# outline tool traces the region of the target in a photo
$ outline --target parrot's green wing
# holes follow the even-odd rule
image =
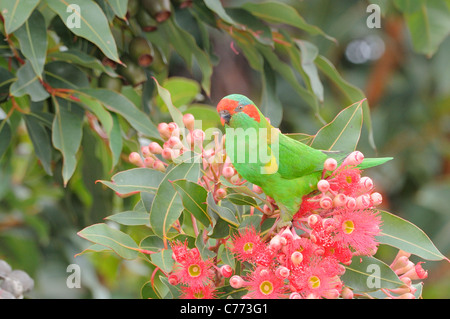
[[[328,157],[324,152],[312,148],[300,142],[279,133],[278,150],[278,173],[285,179],[293,179],[310,174],[314,172],[322,171],[324,162]],[[272,144],[272,149],[276,149],[275,148]]]

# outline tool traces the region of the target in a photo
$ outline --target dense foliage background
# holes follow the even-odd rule
[[[37,283],[29,296],[42,298],[117,297],[132,298],[141,297],[141,288],[149,279],[152,270],[143,259],[127,261],[109,252],[75,256],[88,246],[76,233],[116,212],[134,208],[136,197],[120,198],[96,180],[110,180],[114,173],[132,167],[128,161],[128,154],[139,149],[139,136],[157,137],[156,123],[169,120],[168,110],[157,94],[152,75],[171,93],[174,105],[213,125],[220,126],[214,107],[220,98],[229,93],[243,93],[252,98],[282,131],[313,134],[346,106],[367,96],[365,120],[369,118],[358,147],[368,157],[394,156],[394,160],[371,170],[370,175],[385,198],[382,206],[421,227],[445,256],[449,251],[450,212],[447,204],[450,187],[450,74],[447,69],[450,52],[450,1],[328,1],[276,1],[286,5],[268,14],[258,1],[222,1],[225,12],[218,1],[172,1],[165,15],[151,15],[152,10],[133,9],[133,1],[96,0],[69,1],[81,8],[82,21],[93,28],[68,28],[71,11],[59,0],[1,1],[0,5],[2,41],[0,49],[0,257],[17,269],[24,269]],[[426,298],[447,298],[450,294],[450,271],[447,262],[428,262],[423,266],[430,271],[422,294]],[[74,262],[82,268],[82,288],[67,289],[67,266]],[[370,3],[379,3],[382,15],[379,28],[368,28]],[[129,236],[140,239],[147,230],[144,226],[130,228]],[[141,47],[149,52],[153,62],[135,59]],[[129,44],[139,37],[147,39],[146,44]],[[384,247],[378,254],[390,256],[393,252]],[[165,1],[152,1],[164,8]],[[287,5],[299,11],[297,15]],[[275,32],[271,34],[268,22]]]

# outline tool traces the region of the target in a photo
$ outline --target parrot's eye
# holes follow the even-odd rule
[[[243,110],[244,106],[242,105],[240,105],[236,107],[235,111],[238,112]]]

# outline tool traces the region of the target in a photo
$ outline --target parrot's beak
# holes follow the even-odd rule
[[[218,113],[220,113],[221,121],[222,125],[227,124],[229,124],[229,122],[231,118],[231,114],[227,110],[223,110]]]

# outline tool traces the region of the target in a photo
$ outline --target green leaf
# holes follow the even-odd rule
[[[155,234],[162,238],[167,238],[167,234],[172,225],[179,217],[184,208],[181,199],[170,182],[179,179],[184,179],[195,182],[198,180],[200,171],[200,166],[197,160],[191,158],[182,163],[172,167],[166,174],[159,186],[151,207],[150,216],[150,224]]]
[[[47,174],[52,175],[51,162],[52,148],[50,135],[44,125],[32,115],[26,114],[25,113],[24,118],[28,134],[32,142],[35,152],[35,153]]]
[[[381,158],[364,158],[363,162],[356,167],[360,169],[365,169],[381,165],[393,159],[393,157],[385,157]]]
[[[106,2],[110,5],[114,12],[116,16],[117,16],[122,19],[126,19],[126,15],[127,11],[128,0],[106,0]]]
[[[321,103],[324,99],[324,89],[318,73],[317,67],[314,62],[318,54],[318,48],[310,42],[303,40],[295,40],[296,45],[297,45],[301,52],[301,66],[304,72],[307,76],[312,90]]]
[[[227,23],[233,25],[235,24],[235,22],[227,13],[223,7],[220,1],[221,0],[204,0],[205,5],[211,10],[216,13],[219,17]]]
[[[7,120],[4,120],[0,122],[0,159],[6,151],[9,146],[12,136],[10,125],[5,121]]]
[[[0,8],[4,21],[4,25],[6,34],[10,34],[19,28],[27,20],[34,9],[38,4],[40,0],[2,0],[0,3]]]
[[[111,178],[111,182],[102,180],[98,181],[107,186],[119,194],[127,194],[140,192],[144,192],[155,193],[157,190],[159,185],[165,176],[162,172],[148,168],[135,168],[120,172],[116,174]]]
[[[59,15],[61,19],[70,31],[79,36],[84,38],[93,43],[109,58],[114,61],[121,63],[119,58],[115,41],[113,37],[106,17],[98,4],[91,0],[46,0],[49,7]]]
[[[164,88],[170,92],[171,100],[173,105],[177,108],[190,104],[197,96],[200,93],[201,89],[199,85],[196,81],[186,78],[180,77],[171,77],[164,81],[162,85]],[[163,104],[161,97],[158,97],[157,100],[158,104]]]
[[[100,223],[85,228],[78,233],[79,236],[92,242],[100,245],[105,246],[111,249],[117,254],[121,257],[129,260],[137,258],[139,248],[133,239],[128,235],[118,230],[112,228],[106,225],[107,224]]]
[[[123,146],[120,126],[117,114],[108,112],[101,103],[97,100],[88,96],[83,95],[79,95],[80,104],[85,107],[95,115],[101,123],[103,129],[107,135],[108,139],[107,143],[112,154],[112,168],[116,165],[119,159]]]
[[[1,67],[0,68],[0,102],[3,102],[9,96],[10,88],[11,84],[16,80],[15,76],[5,68]]]
[[[266,45],[273,46],[272,30],[262,21],[256,17],[246,10],[239,8],[227,8],[226,13],[231,16],[234,21],[238,23],[233,26],[249,34],[256,40],[262,44]]]
[[[360,292],[369,292],[378,290],[382,288],[393,289],[400,287],[404,284],[390,267],[383,262],[373,257],[367,256],[354,256],[350,265],[345,265],[346,270],[344,274],[341,278],[345,285],[350,287]]]
[[[229,224],[235,226],[233,227],[238,227],[239,223],[234,213],[228,208],[224,206],[219,206],[219,205],[215,203],[213,196],[211,192],[209,192],[207,198],[208,211],[210,216],[217,222],[219,221],[219,217],[225,221]]]
[[[217,127],[221,126],[220,117],[215,108],[209,105],[197,104],[191,104],[191,106],[183,112],[184,114],[189,113],[194,116],[196,121],[201,121],[201,127],[198,129],[206,130],[213,127]]]
[[[257,44],[256,46],[265,59],[269,64],[272,69],[278,73],[288,82],[301,98],[317,112],[318,112],[319,106],[315,95],[300,84],[291,66],[280,59],[270,47]]]
[[[161,30],[165,34],[166,38],[171,44],[175,50],[185,61],[189,69],[192,68],[192,62],[194,57],[202,74],[201,84],[207,95],[210,95],[211,85],[212,65],[208,54],[198,46],[194,37],[189,33],[178,26],[172,16],[162,24],[158,25],[158,30]]]
[[[350,152],[355,150],[359,140],[362,126],[362,105],[363,101],[360,101],[351,105],[340,112],[337,115],[333,120],[318,131],[313,140],[311,145],[313,148],[330,151],[334,150],[335,151]]]
[[[184,209],[191,214],[200,222],[205,226],[208,227],[211,223],[210,217],[208,216],[206,202],[207,192],[204,187],[196,183],[185,180],[176,180],[171,183],[181,197]]]
[[[275,127],[278,127],[282,120],[283,110],[282,104],[278,97],[276,89],[276,76],[275,72],[271,66],[264,60],[262,92],[262,96],[260,105],[260,109],[263,114],[270,119],[270,123]]]
[[[89,80],[85,72],[84,73],[81,69],[74,65],[66,62],[60,61],[54,61],[46,64],[44,69],[45,81],[53,88],[76,89],[90,86]]]
[[[80,107],[73,103],[56,97],[51,97],[55,108],[55,115],[52,128],[52,139],[54,147],[62,152],[63,158],[63,167],[62,174],[64,182],[65,187],[74,172],[77,164],[76,154],[81,143],[82,135],[82,124],[84,116],[84,112]]]
[[[107,217],[105,219],[111,220],[123,225],[131,226],[142,225],[149,225],[149,214],[144,212],[130,211],[125,211],[123,212],[114,214]]]
[[[234,204],[239,205],[245,205],[257,207],[258,205],[253,197],[248,196],[243,194],[235,193],[229,193],[225,198]]]
[[[35,73],[30,62],[26,60],[26,63],[19,68],[16,73],[17,80],[10,86],[10,94],[14,96],[19,97],[28,94],[33,102],[41,101],[47,99],[50,95],[44,88],[40,82],[38,77]]]
[[[82,51],[74,49],[70,49],[66,51],[60,51],[49,54],[49,58],[56,59],[73,64],[75,64],[91,69],[106,73],[110,76],[114,77],[118,76],[110,66],[106,66],[101,63],[101,61],[90,55]]]
[[[323,73],[339,88],[347,99],[346,102],[351,103],[365,99],[365,96],[362,90],[346,81],[340,74],[331,62],[322,55],[318,55],[315,60],[316,64]],[[368,101],[364,101],[362,106],[363,112],[363,120],[368,132],[369,143],[373,149],[376,149],[375,143],[373,137],[373,132],[369,106]]]
[[[381,217],[382,221],[381,232],[377,239],[382,244],[386,244],[398,248],[427,260],[440,260],[444,259],[448,260],[435,246],[426,234],[416,226],[410,222],[388,212],[380,210]]]
[[[418,5],[416,3],[413,8],[407,8],[407,10],[404,14],[411,36],[414,50],[420,53],[425,54],[430,57],[436,52],[440,45],[450,34],[450,5],[442,1],[421,1],[420,8],[417,10]]]
[[[295,27],[305,31],[313,35],[321,35],[330,40],[335,41],[335,39],[329,36],[316,26],[308,24],[300,14],[292,7],[284,3],[280,2],[273,2],[251,3],[248,2],[243,4],[243,8],[249,11],[249,12],[265,21],[274,23],[287,24]]]
[[[123,117],[139,132],[153,138],[160,139],[160,135],[156,127],[145,113],[140,110],[127,98],[123,95],[117,92],[111,90],[98,88],[87,88],[78,90],[77,94],[84,94],[98,100],[100,102],[109,110],[119,114]]]
[[[20,45],[20,49],[23,54],[30,62],[36,75],[40,78],[42,78],[42,74],[44,67],[46,57],[47,45],[47,31],[45,21],[43,15],[37,10],[35,10],[23,25],[13,33],[18,38]]]
[[[152,263],[161,269],[165,272],[168,273],[172,271],[174,263],[174,261],[172,257],[172,250],[170,249],[162,249],[162,250],[156,253],[151,254],[150,256]]]
[[[164,241],[159,237],[154,235],[150,235],[150,236],[145,237],[140,243],[139,245],[141,249],[144,249],[152,251],[157,251],[164,248]]]
[[[183,115],[181,111],[176,107],[174,105],[172,101],[172,96],[170,91],[160,85],[156,79],[157,78],[154,78],[159,96],[165,104],[167,107],[171,116],[173,121],[177,124],[180,129],[185,127],[183,121]]]

